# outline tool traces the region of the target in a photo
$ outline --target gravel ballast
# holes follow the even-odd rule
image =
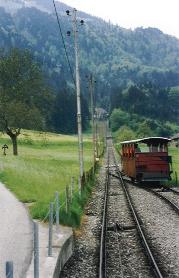
[[[156,259],[159,263],[164,274],[164,277],[170,277],[172,278],[179,277],[179,217],[175,211],[171,209],[169,205],[159,198],[151,193],[141,188],[133,186],[129,183],[128,187],[132,196],[133,201],[138,212],[142,222],[147,232],[147,236],[150,241],[152,249],[153,249],[156,255]]]

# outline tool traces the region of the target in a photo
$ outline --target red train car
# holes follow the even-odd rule
[[[150,137],[146,138],[135,140],[121,142],[122,146],[121,160],[122,164],[122,172],[133,180],[142,181],[159,181],[171,180],[170,176],[172,172],[171,169],[171,162],[172,164],[171,156],[168,155],[168,143],[171,139],[160,137]]]

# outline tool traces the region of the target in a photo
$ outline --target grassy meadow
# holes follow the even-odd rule
[[[10,140],[7,136],[3,135],[0,136],[0,147],[5,143],[9,146],[6,157],[3,155],[1,150],[0,159],[0,180],[17,196],[20,201],[27,203],[31,214],[33,218],[43,218],[48,211],[49,203],[54,200],[54,194],[57,190],[60,194],[61,204],[64,203],[65,189],[66,185],[70,185],[71,177],[74,176],[77,190],[77,182],[79,174],[78,149],[78,140],[76,136],[59,135],[50,133],[31,132],[24,129],[18,139],[18,156],[12,156],[12,145]],[[90,136],[88,134],[84,139],[84,159],[85,171],[89,170],[92,165],[93,158],[92,153],[92,144]]]
[[[176,174],[174,173],[177,173],[178,181],[178,187],[179,185],[179,148],[177,148],[173,145],[169,147],[169,153],[172,157],[173,175],[172,173],[172,185],[176,185]]]

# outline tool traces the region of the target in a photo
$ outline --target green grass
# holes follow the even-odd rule
[[[172,176],[172,180],[171,184],[177,185],[176,184],[176,173],[178,177],[178,187],[179,185],[179,148],[174,147],[176,146],[171,146],[169,149],[169,153],[172,157],[173,172]]]
[[[66,185],[69,185],[71,181],[71,177],[74,176],[76,181],[76,191],[77,189],[77,182],[79,173],[78,152],[78,144],[76,136],[70,136],[51,134],[47,134],[35,132],[24,131],[18,140],[18,148],[19,156],[12,156],[12,146],[10,141],[7,136],[2,135],[0,138],[0,147],[5,143],[8,144],[9,148],[6,156],[1,155],[0,164],[0,179],[18,198],[21,202],[29,203],[29,209],[33,218],[43,218],[48,211],[49,203],[54,200],[54,194],[56,191],[60,192],[61,203],[64,203],[65,189]],[[85,171],[89,170],[92,165],[92,146],[91,139],[88,135],[84,140],[84,159]]]

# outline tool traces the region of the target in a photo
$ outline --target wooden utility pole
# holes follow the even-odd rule
[[[78,134],[79,154],[80,174],[80,178],[82,178],[84,170],[83,153],[83,145],[82,126],[81,107],[81,101],[80,82],[79,63],[79,57],[78,38],[78,30],[77,26],[78,26],[77,14],[77,10],[75,9],[73,9],[72,15],[73,27],[74,39],[75,59],[75,76],[77,103],[77,118]],[[80,20],[79,24],[81,25],[85,24],[83,20]],[[69,17],[70,16],[70,12],[71,11],[67,10],[66,13]],[[69,37],[71,32],[69,30],[67,33],[67,34]]]
[[[83,151],[83,145],[82,126],[81,107],[81,100],[80,83],[79,64],[79,58],[78,39],[77,20],[77,11],[75,8],[73,11],[73,21],[74,35],[75,53],[75,63],[76,81],[76,85],[77,103],[77,116],[78,134],[79,152],[80,173],[80,175],[81,179],[82,178],[84,170]]]

